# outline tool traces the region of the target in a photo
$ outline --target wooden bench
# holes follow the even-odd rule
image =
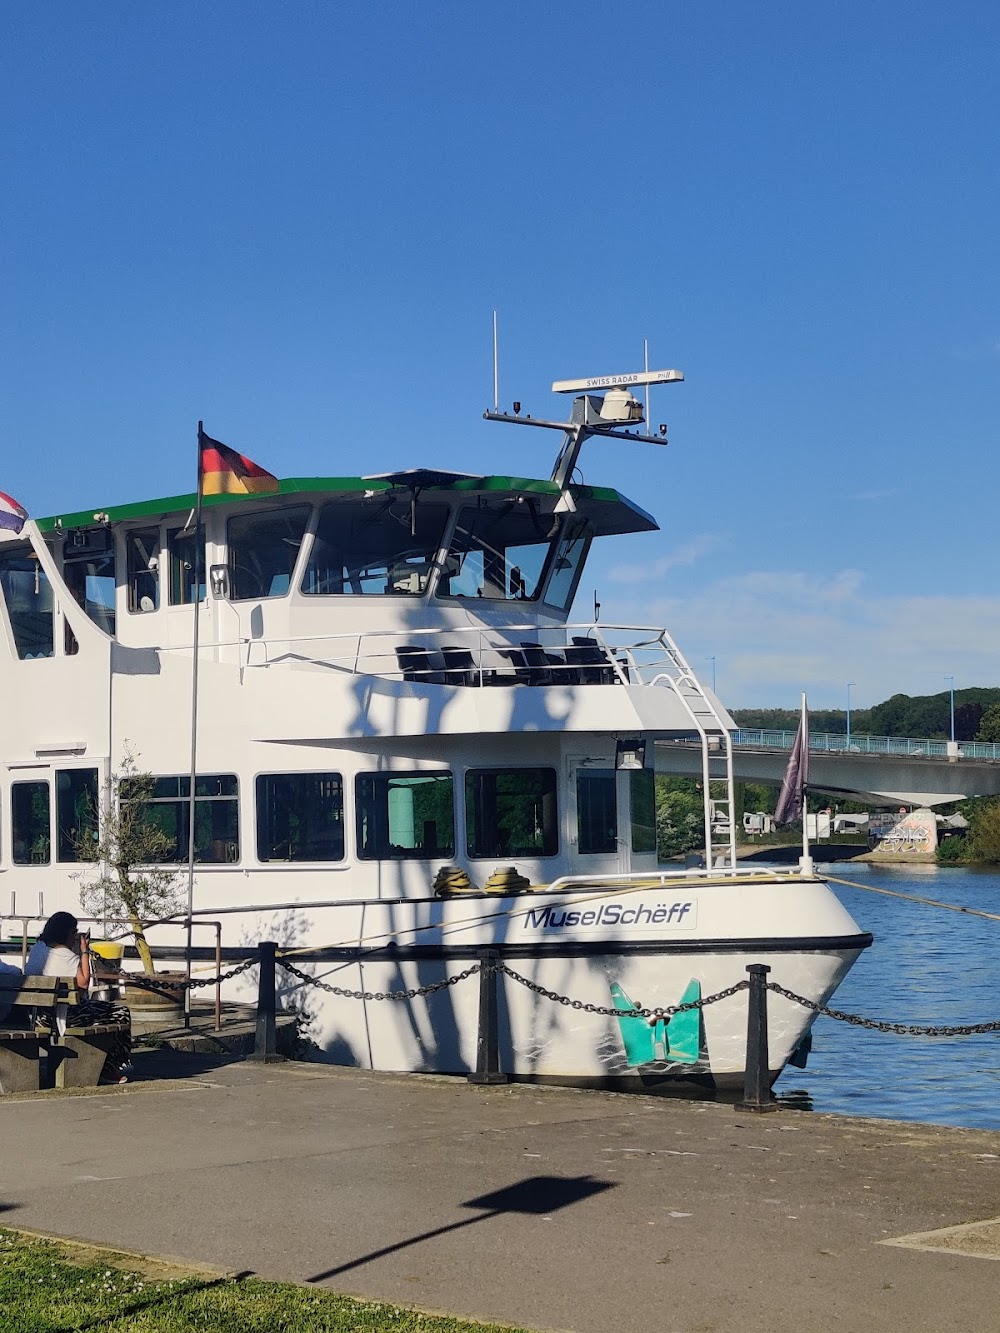
[[[0,975],[0,995],[9,998],[14,991],[12,1012],[0,1024],[0,1092],[31,1091],[44,1086],[62,1088],[97,1086],[106,1061],[116,1039],[129,1025],[123,1022],[98,1023],[82,1027],[68,1027],[69,1010],[80,1001],[73,978],[28,977],[4,986],[4,978]],[[51,1012],[51,1026],[40,1022],[40,1013]],[[41,1057],[46,1057],[46,1078],[42,1082]]]
[[[54,1024],[58,1024],[60,1012],[64,1022],[68,1004],[67,986],[64,979],[47,977],[24,977],[0,975],[0,999],[13,1005],[6,1017],[0,1021],[0,1093],[35,1091],[41,1087],[41,1056],[48,1048],[53,1033],[38,1025],[38,1013],[45,1011],[51,1012]]]

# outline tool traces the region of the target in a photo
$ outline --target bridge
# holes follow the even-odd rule
[[[931,807],[975,796],[1000,795],[1000,745],[981,742],[952,742],[924,739],[824,733],[810,733],[809,788],[832,796],[877,804],[904,804]],[[795,732],[740,728],[733,733],[733,763],[735,780],[775,784],[782,782]],[[701,776],[700,746],[693,741],[656,743],[656,770],[691,776]]]

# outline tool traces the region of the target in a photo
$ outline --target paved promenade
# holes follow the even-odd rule
[[[367,1074],[312,1065],[213,1064],[210,1057],[164,1053],[141,1057],[167,1078],[84,1095],[0,1099],[0,1222],[235,1270],[321,1284],[350,1293],[540,1329],[595,1333],[697,1333],[764,1328],[779,1333],[880,1329],[880,1333],[995,1333],[1000,1325],[1000,1263],[973,1254],[1000,1256],[1000,1224],[921,1242],[952,1247],[944,1252],[879,1244],[894,1238],[1000,1217],[1000,1135],[788,1112],[756,1117],[719,1105],[523,1087],[482,1089],[452,1080]]]

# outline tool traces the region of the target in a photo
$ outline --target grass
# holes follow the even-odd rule
[[[501,1333],[501,1326],[463,1321],[378,1302],[362,1302],[324,1290],[182,1268],[68,1242],[45,1240],[0,1228],[0,1327],[4,1333],[82,1333],[86,1330],[126,1333],[383,1333]]]

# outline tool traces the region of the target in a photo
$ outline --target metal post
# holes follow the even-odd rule
[[[748,996],[748,1016],[744,1098],[735,1109],[754,1112],[766,1112],[780,1109],[770,1090],[767,1020],[767,991],[766,976],[771,970],[768,965],[754,964],[746,968],[750,976]]]
[[[500,1071],[499,1053],[497,994],[497,974],[495,969],[500,957],[495,949],[484,949],[480,956],[481,969],[480,976],[479,1009],[476,1071],[468,1075],[468,1082],[475,1084],[493,1085],[507,1083],[507,1076]]]
[[[218,979],[215,984],[214,1011],[215,1031],[219,1033],[222,1029],[221,983]],[[215,965],[217,978],[221,976],[222,970],[221,922],[215,922]]]
[[[285,1057],[277,1053],[276,1042],[276,1009],[275,976],[277,944],[273,941],[259,943],[259,974],[256,1022],[255,1047],[250,1059],[258,1062],[269,1063],[283,1062]]]
[[[851,741],[851,689],[856,683],[850,680],[847,684],[847,700],[846,723],[846,748],[850,751]]]

